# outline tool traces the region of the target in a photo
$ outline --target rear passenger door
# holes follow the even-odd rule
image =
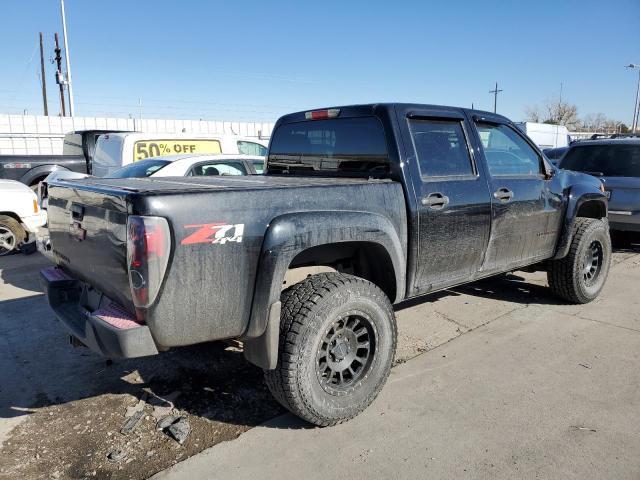
[[[485,158],[491,185],[492,215],[492,230],[483,269],[487,273],[509,270],[551,257],[556,245],[562,220],[563,206],[561,190],[551,177],[547,177],[543,157],[515,127],[497,118],[486,118],[475,118],[478,133],[479,149]]]
[[[416,264],[411,294],[415,295],[466,281],[475,276],[480,268],[490,232],[491,212],[490,194],[484,173],[477,165],[469,141],[470,129],[462,111],[450,111],[422,110],[408,113],[404,130],[406,156],[416,196],[417,230],[413,234],[417,244]]]

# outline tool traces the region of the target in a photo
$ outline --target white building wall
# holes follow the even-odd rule
[[[63,140],[65,134],[74,130],[107,129],[156,133],[178,133],[182,132],[206,134],[231,134],[266,139],[270,137],[274,124],[270,122],[231,122],[167,119],[144,119],[120,118],[38,116],[28,115],[10,115],[0,114],[0,155],[51,155],[62,154]]]

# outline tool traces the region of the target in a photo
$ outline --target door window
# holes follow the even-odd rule
[[[409,124],[411,135],[421,174],[424,177],[432,177],[467,176],[474,175],[474,171],[461,122],[456,120],[424,120],[410,119]]]
[[[536,151],[512,128],[504,124],[494,124],[478,122],[477,127],[483,147],[486,160],[491,176],[504,176],[539,175],[543,173],[542,160]]]
[[[247,141],[237,141],[238,150],[240,154],[250,155],[257,156],[266,156],[268,151],[266,147],[258,143]]]
[[[242,162],[224,162],[216,161],[218,162],[204,163],[193,166],[190,175],[192,176],[231,176],[246,175],[247,173],[245,168]]]

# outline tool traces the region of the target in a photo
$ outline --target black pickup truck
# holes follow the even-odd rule
[[[91,165],[97,139],[101,134],[115,132],[111,130],[84,130],[71,132],[66,134],[63,141],[63,155],[0,155],[0,179],[7,179],[20,181],[36,190],[40,181],[44,180],[51,172],[61,170],[68,170],[81,173],[91,173]]]
[[[601,182],[589,175],[559,170],[547,163],[538,148],[505,117],[486,112],[448,107],[411,104],[376,104],[330,108],[286,115],[278,120],[270,144],[265,176],[239,177],[58,180],[50,185],[49,226],[56,265],[42,272],[51,308],[75,339],[108,357],[149,356],[173,347],[223,339],[241,339],[247,360],[264,369],[266,381],[274,396],[294,413],[316,425],[332,425],[354,417],[371,403],[383,386],[391,368],[396,345],[394,303],[497,274],[523,268],[546,270],[551,291],[568,302],[586,303],[598,296],[606,279],[611,258],[606,199]]]

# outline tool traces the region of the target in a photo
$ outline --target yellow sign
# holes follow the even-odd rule
[[[144,140],[136,141],[133,146],[134,149],[133,154],[134,161],[141,160],[153,157],[159,157],[180,154],[217,154],[221,153],[221,143],[217,140],[183,139],[170,139],[166,140]]]

